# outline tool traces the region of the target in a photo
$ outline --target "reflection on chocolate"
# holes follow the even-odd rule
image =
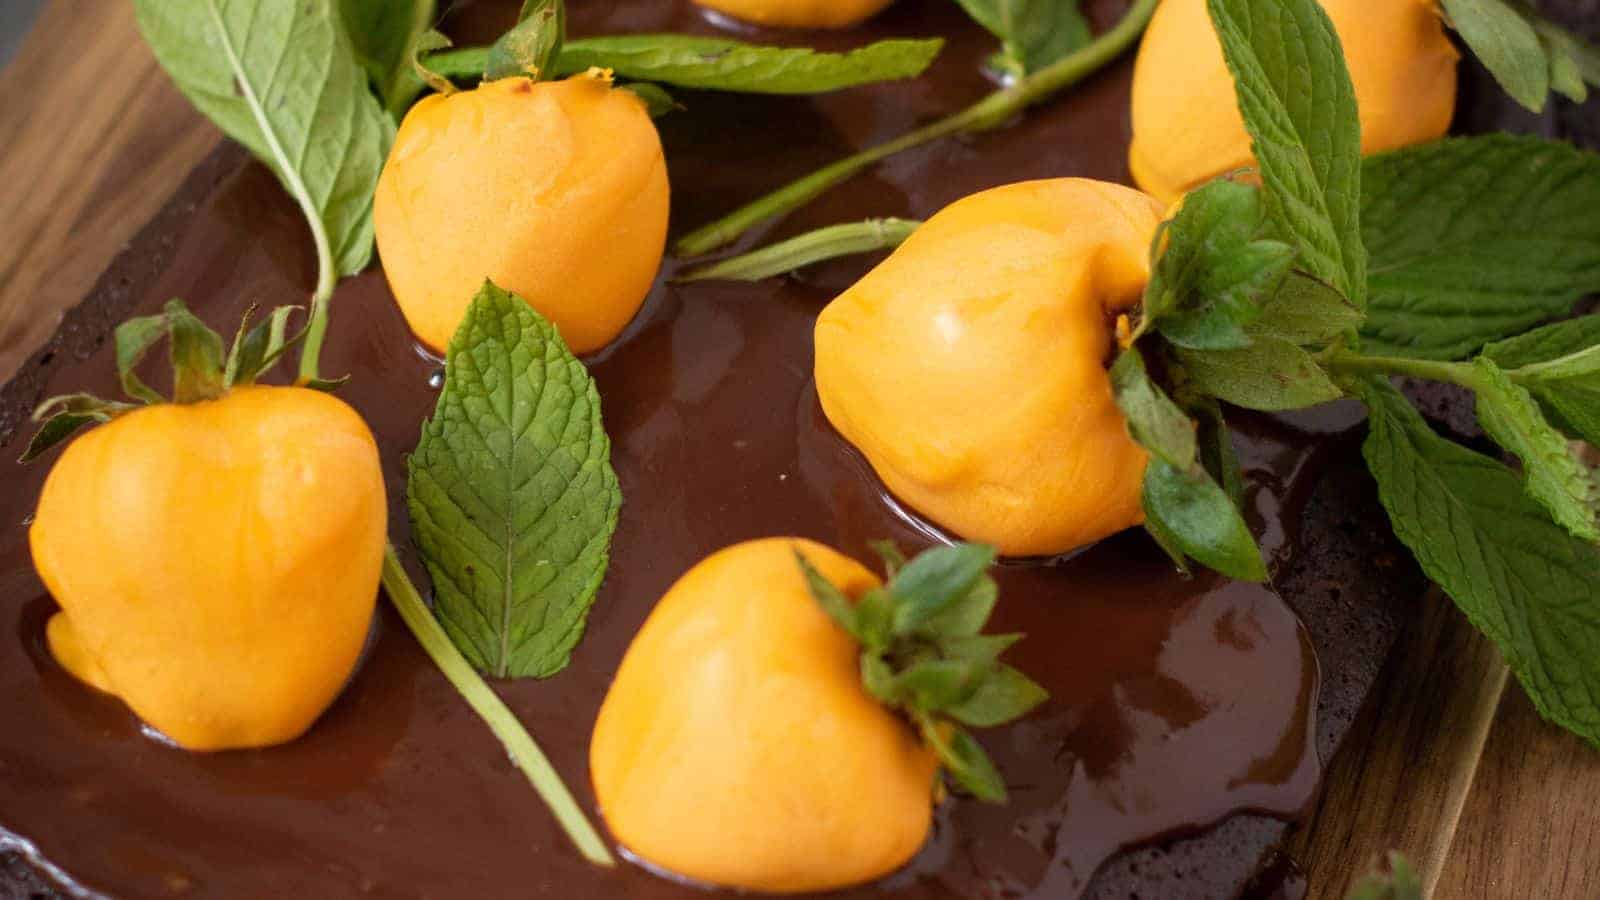
[[[1347,723],[1393,630],[1370,590],[1325,592],[1375,577],[1409,589],[1409,570],[1380,573],[1340,530],[1349,506],[1317,507],[1313,492],[1325,470],[1348,471],[1352,448],[1317,449],[1353,420],[1337,409],[1302,422],[1246,419],[1242,450],[1285,595],[1306,613],[1310,634],[1276,592],[1261,587],[1178,577],[1142,534],[1127,533],[1069,559],[1003,565],[997,629],[1029,632],[1009,658],[1052,690],[1055,699],[1024,721],[980,735],[1012,787],[1011,806],[945,803],[932,842],[905,871],[845,898],[1065,897],[1145,890],[1167,896],[1235,893],[1316,788],[1320,758]],[[585,866],[499,746],[383,606],[370,654],[341,699],[302,741],[265,751],[193,756],[146,739],[121,704],[72,683],[41,648],[42,625],[53,607],[30,568],[24,525],[49,465],[0,464],[0,679],[8,726],[0,730],[0,821],[87,887],[127,896],[504,896],[509,893],[672,900],[705,896],[627,864],[612,873]],[[859,456],[825,425],[811,385],[811,327],[817,309],[872,262],[855,258],[757,285],[661,282],[621,342],[592,359],[625,499],[607,580],[570,668],[555,679],[495,685],[591,811],[586,741],[613,670],[654,601],[686,568],[721,546],[767,534],[808,536],[869,560],[868,541],[888,537],[919,551],[931,534],[896,512]],[[855,147],[966,104],[991,88],[979,68],[992,43],[949,2],[904,0],[867,30],[818,38],[831,47],[892,35],[957,35],[929,78],[809,100],[683,94],[688,111],[663,119],[679,232]],[[230,149],[186,190],[193,214],[173,213],[120,262],[66,338],[181,295],[212,325],[229,331],[247,305],[304,302],[315,260],[294,207],[266,171]],[[865,215],[925,216],[968,192],[1019,179],[1071,174],[1125,181],[1127,61],[994,136],[935,144],[891,161],[773,229],[773,237]],[[341,395],[369,419],[382,449],[396,540],[405,547],[404,461],[437,397],[437,362],[418,354],[377,270],[341,283],[322,370],[354,376]],[[573,6],[574,34],[637,30],[713,30],[686,2],[622,0]],[[104,345],[84,359],[58,359],[7,389],[0,430],[39,392],[116,391],[111,351]],[[516,3],[457,3],[449,24],[465,39],[503,28]],[[1118,857],[1110,874],[1090,877],[1125,846],[1196,833],[1241,809],[1269,814],[1236,816],[1207,836]],[[1155,855],[1213,860],[1174,884]],[[1333,699],[1319,703],[1316,647],[1324,656]],[[5,460],[15,459],[23,433],[0,433]],[[1110,2],[1092,4],[1102,25],[1121,9]]]

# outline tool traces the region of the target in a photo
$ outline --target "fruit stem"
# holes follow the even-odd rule
[[[1143,32],[1160,0],[1137,0],[1118,24],[1076,52],[988,96],[961,112],[836,162],[791,183],[682,238],[673,249],[678,256],[697,256],[728,244],[760,222],[793,211],[833,187],[887,157],[953,134],[973,133],[998,127],[1020,112],[1089,77],[1120,55]]]
[[[522,770],[580,852],[592,864],[607,867],[615,866],[615,859],[550,762],[514,714],[487,685],[456,648],[421,597],[403,567],[392,543],[386,546],[381,580],[392,603],[430,658],[505,747],[515,764]]]
[[[337,277],[325,238],[318,242],[319,266],[318,284],[311,298],[309,316],[302,348],[297,383],[302,386],[319,380],[319,357],[328,325],[329,305]]]

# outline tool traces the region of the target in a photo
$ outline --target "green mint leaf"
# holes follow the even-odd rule
[[[566,15],[563,0],[524,0],[517,24],[497,40],[490,48],[484,65],[484,81],[518,76],[547,77],[565,39]]]
[[[358,273],[370,261],[373,239],[371,212],[375,185],[396,128],[368,88],[368,74],[359,61],[334,0],[134,0],[139,27],[163,68],[202,113],[267,165],[297,202],[312,228],[321,270],[318,280],[330,286],[337,276]]]
[[[621,90],[626,90],[636,95],[645,103],[647,114],[652,118],[659,118],[669,113],[684,108],[665,89],[658,85],[647,82],[631,82],[619,86]]]
[[[986,624],[998,600],[998,587],[994,580],[986,574],[982,577],[963,595],[923,622],[919,629],[922,634],[941,638],[948,637],[968,637],[977,635]]]
[[[988,666],[994,665],[1001,654],[1019,641],[1024,636],[1020,634],[986,635],[975,634],[964,636],[948,636],[940,638],[938,645],[939,650],[945,658],[966,660]]]
[[[165,312],[169,325],[169,344],[174,375],[174,402],[189,403],[221,397],[227,390],[223,344],[221,337],[192,314],[180,299],[167,302]]]
[[[897,600],[893,623],[894,633],[904,635],[923,631],[931,621],[970,593],[986,575],[997,554],[995,548],[988,545],[962,543],[932,548],[920,554],[900,569],[888,586],[888,592]]]
[[[1373,156],[1365,163],[1362,220],[1366,244],[1372,251],[1371,301],[1362,331],[1364,351],[1447,360],[1467,358],[1485,343],[1520,333],[1540,322],[1566,313],[1583,296],[1600,288],[1600,155],[1533,137],[1500,134],[1447,140]]]
[[[757,281],[773,276],[785,274],[812,264],[844,256],[894,248],[905,241],[921,222],[911,220],[884,218],[825,227],[748,253],[695,269],[677,279],[683,282],[718,279],[744,281]]]
[[[1261,582],[1267,579],[1266,568],[1254,539],[1238,510],[1223,489],[1198,465],[1186,471],[1174,468],[1158,458],[1152,458],[1146,468],[1142,499],[1148,527],[1158,534],[1158,540],[1167,550],[1192,558],[1207,567],[1236,580]]]
[[[520,298],[487,282],[470,306],[448,349],[444,389],[409,463],[408,500],[414,535],[434,584],[438,619],[464,656],[480,671],[499,677],[546,677],[566,666],[605,572],[621,499],[594,382],[551,325]]]
[[[616,76],[698,89],[767,94],[817,94],[869,83],[910,78],[921,74],[943,48],[943,40],[886,40],[844,53],[825,53],[806,48],[785,48],[748,44],[721,38],[666,34],[590,37],[566,43],[555,64],[557,75],[574,74],[595,67],[612,69]]]
[[[339,0],[338,5],[345,31],[351,41],[356,57],[368,75],[370,82],[387,109],[397,114],[416,96],[412,88],[411,63],[414,42],[433,25],[437,12],[435,0]]]
[[[1387,855],[1387,871],[1375,871],[1364,876],[1355,884],[1347,895],[1346,900],[1424,900],[1422,881],[1408,859],[1398,851],[1390,851]]]
[[[1078,0],[956,0],[970,16],[1002,41],[1002,49],[993,62],[1005,74],[1017,79],[1047,66],[1090,43],[1092,36],[1088,21],[1079,8]]]
[[[1175,355],[1195,387],[1226,402],[1249,409],[1276,411],[1304,408],[1337,399],[1345,395],[1306,350],[1290,342],[1275,338],[1262,337],[1246,348],[1234,350],[1192,351],[1179,349]]]
[[[1046,690],[1014,668],[1002,665],[987,672],[965,698],[944,707],[943,712],[951,718],[971,727],[993,727],[1021,718],[1046,701],[1049,696]]]
[[[1550,88],[1550,63],[1538,35],[1527,19],[1516,9],[1502,0],[1441,0],[1441,4],[1450,22],[1464,41],[1510,96],[1523,106],[1536,113],[1543,111]]]
[[[1258,238],[1266,226],[1266,214],[1258,188],[1219,178],[1191,192],[1156,242],[1165,245],[1155,262],[1145,294],[1142,318],[1135,335],[1136,339],[1153,326],[1174,344],[1199,349],[1238,348],[1249,344],[1244,328],[1259,315],[1262,300],[1276,291],[1286,275],[1294,254],[1287,244]]]
[[[1577,58],[1563,48],[1541,37],[1541,42],[1549,59],[1550,67],[1549,75],[1551,90],[1578,104],[1585,102],[1588,96],[1588,88]]]
[[[1516,384],[1490,359],[1479,357],[1474,364],[1478,380],[1476,388],[1477,417],[1486,434],[1522,461],[1528,494],[1548,510],[1554,520],[1575,536],[1592,542],[1600,540],[1600,523],[1596,520],[1600,505],[1600,490],[1589,470],[1572,452],[1568,440],[1546,421],[1534,396],[1525,388]]]
[[[1239,104],[1261,172],[1269,215],[1282,234],[1291,237],[1299,252],[1299,266],[1330,285],[1361,308],[1366,304],[1367,262],[1360,229],[1361,135],[1355,94],[1337,33],[1317,0],[1208,0],[1208,7],[1236,86]]]
[[[1223,413],[1219,403],[1214,399],[1207,399],[1195,405],[1198,427],[1197,438],[1202,466],[1213,479],[1219,482],[1234,505],[1241,508],[1244,501],[1244,489],[1239,458]]]
[[[1600,667],[1595,666],[1595,648],[1600,646],[1600,609],[1594,604],[1594,585],[1600,582],[1600,547],[1567,534],[1525,493],[1521,478],[1503,464],[1437,436],[1402,394],[1384,380],[1362,381],[1360,391],[1370,412],[1370,429],[1363,451],[1396,534],[1415,556],[1426,574],[1449,594],[1477,628],[1493,640],[1543,716],[1600,747]]]
[[[800,552],[796,551],[795,556],[812,597],[835,622],[848,633],[860,640],[859,627],[854,604],[830,581],[819,572]]]
[[[1514,338],[1484,346],[1483,355],[1506,370],[1553,363],[1580,353],[1587,353],[1600,344],[1600,315],[1589,315],[1539,328]],[[1534,380],[1527,385],[1551,423],[1568,435],[1600,446],[1600,377],[1581,377],[1548,381]]]
[[[1565,29],[1539,16],[1530,16],[1530,21],[1538,34],[1550,59],[1552,89],[1560,92],[1577,104],[1587,100],[1588,86],[1600,87],[1600,48],[1579,39]]]
[[[1259,317],[1244,329],[1251,338],[1276,338],[1302,346],[1321,345],[1356,329],[1364,319],[1364,314],[1330,286],[1301,273],[1291,273],[1276,293],[1264,306]]]
[[[1118,356],[1109,373],[1115,399],[1125,418],[1129,432],[1136,442],[1174,467],[1186,469],[1195,461],[1197,451],[1195,425],[1189,416],[1171,400],[1150,377],[1137,347],[1129,347]]]

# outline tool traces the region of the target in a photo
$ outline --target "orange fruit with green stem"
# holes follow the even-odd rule
[[[185,749],[205,751],[276,745],[299,737],[333,701],[354,671],[370,629],[386,537],[387,508],[376,443],[361,416],[334,396],[311,388],[256,386],[253,378],[282,351],[280,316],[240,339],[224,366],[221,340],[174,300],[162,315],[127,322],[117,333],[124,385],[142,406],[75,395],[48,402],[40,411],[51,418],[29,451],[34,456],[81,425],[101,423],[66,447],[48,474],[29,533],[33,561],[46,587],[61,607],[46,629],[51,652],[64,667],[85,682],[119,697],[144,721]],[[132,374],[131,367],[154,340],[170,330],[174,344],[175,402],[165,402]]]

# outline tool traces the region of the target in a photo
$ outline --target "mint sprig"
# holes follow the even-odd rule
[[[566,667],[604,575],[621,500],[594,382],[548,321],[517,296],[486,282],[468,309],[447,351],[444,389],[408,465],[407,498],[416,541],[434,585],[436,613],[452,641],[478,670],[495,677],[547,677]]]
[[[860,668],[864,686],[879,702],[906,715],[938,757],[947,776],[965,792],[986,802],[1004,803],[1008,795],[1002,778],[981,746],[962,727],[990,728],[1023,717],[1048,698],[1048,692],[1017,670],[998,661],[1000,654],[1022,635],[985,635],[981,633],[997,601],[997,587],[988,573],[996,558],[995,548],[973,544],[933,547],[907,562],[891,543],[878,546],[890,580],[853,601],[797,552],[795,556],[814,599],[861,646]]]
[[[1589,86],[1600,86],[1600,51],[1543,17],[1525,3],[1512,0],[1441,0],[1444,13],[1459,35],[1510,96],[1533,113],[1542,112],[1553,90],[1580,104],[1587,98]]]
[[[970,16],[1001,40],[1001,50],[991,60],[991,65],[1009,78],[1019,78],[1050,65],[1088,44],[1092,38],[1089,24],[1077,0],[956,0]]]

